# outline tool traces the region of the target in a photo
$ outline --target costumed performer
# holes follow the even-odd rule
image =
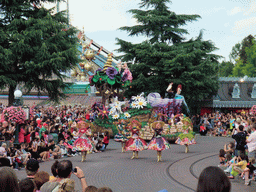
[[[128,138],[130,135],[129,131],[126,128],[127,121],[124,119],[119,119],[117,123],[117,126],[118,132],[114,137],[114,141],[119,142],[121,142],[122,152],[125,152],[125,144],[128,139]]]
[[[157,151],[157,162],[161,161],[161,154],[162,150],[169,149],[170,147],[170,145],[168,141],[163,137],[162,137],[161,133],[165,124],[163,121],[157,121],[153,123],[152,124],[152,129],[153,129],[155,133],[153,138],[152,139],[149,143],[148,145],[148,149],[155,150]]]
[[[125,147],[126,151],[131,150],[129,151],[133,151],[133,157],[132,155],[131,159],[138,158],[138,152],[143,150],[147,149],[147,143],[143,139],[139,137],[139,131],[141,128],[141,124],[140,122],[136,120],[132,120],[130,124],[129,125],[130,130],[131,128],[132,137],[126,142]]]
[[[90,140],[88,139],[87,134],[89,126],[89,124],[84,121],[79,121],[78,124],[78,128],[79,130],[77,134],[78,138],[79,139],[76,139],[74,143],[74,148],[75,146],[77,150],[81,152],[82,158],[81,162],[84,162],[86,159],[86,155],[88,150],[89,152],[92,148],[92,145]]]
[[[174,142],[181,145],[185,145],[186,149],[185,148],[185,153],[188,153],[189,151],[189,147],[187,146],[194,144],[196,144],[194,137],[194,135],[192,133],[192,123],[189,117],[184,117],[186,118],[182,119],[182,124],[183,122],[182,129],[183,133],[182,133],[178,135],[178,139]]]
[[[190,113],[189,109],[185,100],[184,96],[182,95],[180,95],[182,90],[182,86],[180,83],[177,88],[177,91],[175,95],[174,99],[181,99],[186,108],[187,112]]]

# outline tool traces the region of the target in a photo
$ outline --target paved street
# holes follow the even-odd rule
[[[219,149],[223,148],[224,144],[232,140],[231,138],[220,137],[196,136],[197,144],[190,147],[190,152],[186,154],[184,146],[173,144],[170,150],[163,151],[162,156],[163,162],[156,162],[156,152],[151,150],[143,151],[139,153],[139,159],[130,160],[132,152],[121,153],[121,145],[111,140],[106,152],[101,153],[89,154],[87,157],[87,161],[83,163],[80,162],[80,156],[68,158],[72,161],[74,166],[79,166],[84,171],[88,185],[92,185],[99,187],[108,186],[115,192],[156,192],[162,189],[167,189],[169,192],[174,191],[188,192],[195,191],[197,184],[197,179],[204,168],[211,165],[216,166],[219,164],[218,155]],[[249,192],[256,191],[256,185],[246,186],[244,184],[241,180],[236,179],[232,181],[232,192],[248,191]],[[53,161],[40,163],[40,169],[51,173],[50,170]],[[26,176],[25,170],[16,171],[20,180]],[[81,189],[79,181],[73,174],[71,178],[76,180],[76,189]]]

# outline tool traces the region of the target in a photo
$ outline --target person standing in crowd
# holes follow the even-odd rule
[[[248,153],[249,151],[248,156],[250,158],[255,158],[256,160],[256,124],[253,124],[251,128],[251,133],[247,140],[246,140],[248,148]]]
[[[241,156],[241,154],[245,154],[246,137],[246,134],[244,132],[244,127],[243,125],[239,125],[239,127],[233,130],[232,137],[236,141],[236,145],[235,156]],[[238,133],[234,134],[236,130],[238,131],[236,132]]]

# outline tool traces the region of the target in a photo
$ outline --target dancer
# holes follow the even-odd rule
[[[122,153],[125,152],[125,144],[128,139],[129,135],[129,131],[127,131],[126,127],[126,123],[127,123],[125,119],[121,119],[121,120],[119,119],[117,124],[118,134],[117,133],[114,137],[114,141],[119,142],[121,143],[122,151]]]
[[[90,140],[88,139],[87,134],[89,126],[89,124],[84,121],[80,121],[78,122],[78,126],[79,132],[77,134],[78,138],[74,143],[74,147],[76,147],[79,152],[80,150],[82,157],[81,163],[82,161],[83,163],[86,159],[86,155],[88,150],[89,152],[92,148],[92,145]]]
[[[170,144],[166,141],[164,137],[161,136],[161,132],[163,131],[163,128],[165,124],[163,121],[157,121],[153,123],[152,124],[152,128],[155,132],[154,136],[151,141],[150,141],[148,145],[148,149],[155,150],[157,151],[157,162],[161,161],[161,154],[162,150],[168,149],[170,148]]]
[[[194,137],[194,135],[192,133],[192,125],[191,121],[189,117],[184,117],[186,118],[182,119],[183,124],[182,129],[183,129],[183,133],[182,133],[178,135],[178,139],[174,142],[181,145],[185,145],[186,149],[185,148],[185,153],[188,153],[189,151],[189,145],[196,144]]]
[[[133,157],[132,155],[131,159],[138,158],[138,152],[143,150],[147,149],[147,144],[143,139],[139,137],[139,131],[141,128],[141,123],[136,120],[132,120],[129,126],[131,130],[132,134],[132,137],[126,142],[125,147],[126,151],[131,150],[129,151],[133,151]]]

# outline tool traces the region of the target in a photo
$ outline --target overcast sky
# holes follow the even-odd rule
[[[241,42],[243,38],[251,34],[254,36],[256,31],[256,0],[217,0],[213,1],[205,0],[171,0],[173,2],[168,5],[169,9],[177,14],[199,14],[202,18],[197,21],[187,24],[186,28],[190,34],[184,37],[189,39],[198,35],[202,28],[204,31],[203,40],[211,40],[219,50],[214,53],[220,55],[228,61],[231,50],[236,43]],[[131,26],[137,23],[127,11],[131,9],[135,9],[139,8],[139,0],[97,0],[93,1],[85,0],[69,0],[71,24],[81,30],[84,28],[86,36],[92,39],[106,49],[116,54],[115,49],[119,48],[116,44],[116,37],[135,43],[141,42],[146,38],[141,36],[136,38],[135,37],[131,38],[125,31],[118,30],[119,27],[126,26]],[[61,9],[66,9],[66,3],[61,3]]]

